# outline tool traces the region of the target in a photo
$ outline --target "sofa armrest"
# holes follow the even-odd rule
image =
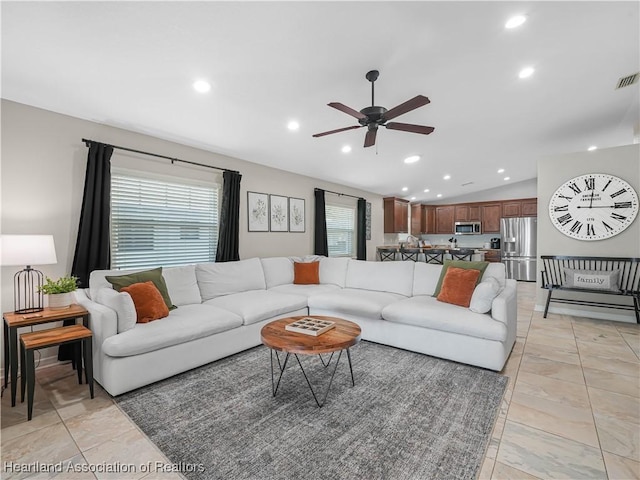
[[[89,320],[89,327],[93,334],[96,345],[101,345],[108,338],[117,334],[117,314],[113,309],[97,303],[90,299],[84,289],[74,291],[77,302],[90,313]]]
[[[517,328],[517,282],[512,279],[507,279],[505,282],[505,287],[501,293],[493,300],[492,305],[491,314],[492,318],[505,324],[509,330]]]

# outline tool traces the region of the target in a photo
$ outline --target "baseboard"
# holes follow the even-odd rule
[[[550,306],[549,309],[549,313],[567,315],[604,320],[616,321],[619,322],[636,324],[635,316],[633,313],[627,314],[619,314],[608,312],[601,312],[589,310],[574,309],[570,308]],[[544,305],[540,305],[536,304],[534,308],[535,311],[540,311],[544,312]]]
[[[62,363],[66,363],[58,361],[57,356],[57,352],[56,355],[46,356],[48,357],[40,357],[39,362],[36,358],[36,366],[37,364],[36,370],[53,366]],[[4,379],[4,366],[3,364],[1,369],[0,367],[0,378]]]

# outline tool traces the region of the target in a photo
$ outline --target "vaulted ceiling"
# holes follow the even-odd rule
[[[640,124],[639,83],[616,90],[618,79],[640,71],[640,2],[177,2],[2,2],[2,98],[171,140],[258,163],[378,193],[426,201],[453,197],[536,177],[536,160],[542,156],[629,144]],[[375,147],[363,148],[365,128],[312,139],[314,133],[358,124],[356,119],[326,105],[337,101],[359,110],[371,104],[370,85],[364,75],[373,68],[381,71],[376,87],[376,104],[390,108],[420,94],[429,97],[431,103],[399,117],[394,121],[432,126],[436,131],[427,136],[380,128]],[[509,17],[524,14],[526,22],[513,30],[504,27]],[[212,84],[208,93],[196,93],[191,84],[200,78]],[[518,78],[525,66],[535,69],[529,78]],[[404,158],[420,154],[420,161],[405,165]],[[286,127],[293,119],[300,124],[295,132]]]

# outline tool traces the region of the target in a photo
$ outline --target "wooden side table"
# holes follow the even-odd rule
[[[4,343],[5,347],[4,356],[5,373],[4,380],[4,386],[7,387],[8,374],[10,373],[11,393],[11,407],[15,406],[16,400],[18,365],[18,341],[17,334],[18,328],[53,322],[82,318],[84,327],[88,328],[89,312],[81,306],[77,304],[73,304],[69,308],[61,309],[51,309],[47,307],[41,312],[25,314],[17,314],[14,312],[7,312],[3,313],[4,336]]]

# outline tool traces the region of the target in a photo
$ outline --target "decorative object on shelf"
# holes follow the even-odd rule
[[[285,330],[313,336],[318,336],[335,327],[335,322],[311,317],[304,317],[285,326]]]
[[[289,228],[288,201],[287,197],[275,195],[269,195],[270,215],[270,232],[287,232]]]
[[[305,199],[293,198],[289,197],[289,232],[305,232]]]
[[[268,198],[268,194],[253,192],[247,192],[248,198],[248,232],[269,232]]]
[[[73,292],[77,289],[77,277],[71,276],[64,276],[56,280],[46,277],[45,283],[39,287],[38,291],[48,295],[48,304],[50,309],[62,309],[69,308],[74,302]]]
[[[43,275],[40,271],[33,269],[31,265],[48,265],[57,263],[54,240],[52,235],[2,235],[1,266],[25,266],[25,268],[14,275],[14,313],[30,313],[43,311],[43,294],[39,291],[43,284]]]
[[[569,180],[559,187],[552,196],[549,205],[549,215],[552,223],[562,234],[575,239],[588,241],[601,240],[610,238],[622,232],[631,225],[637,216],[639,207],[638,196],[633,187],[623,179],[612,175],[599,173],[593,173],[578,176]]]

